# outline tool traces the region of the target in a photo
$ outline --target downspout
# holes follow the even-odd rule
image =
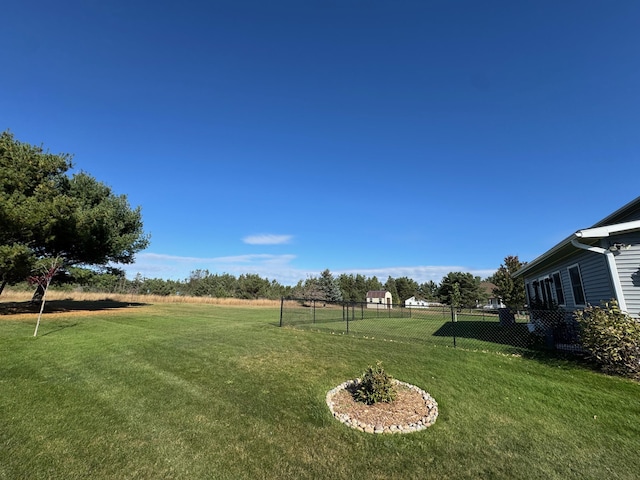
[[[570,243],[577,248],[600,254],[605,255],[607,260],[613,284],[619,307],[622,312],[626,312],[627,310],[622,287],[619,277],[614,254],[610,250],[599,247],[592,246],[579,243],[578,238],[573,238]]]

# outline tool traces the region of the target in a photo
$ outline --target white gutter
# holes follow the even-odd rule
[[[581,238],[602,238],[607,237],[613,234],[640,229],[640,221],[632,221],[606,226],[598,227],[581,230],[576,232],[574,236]]]
[[[614,289],[619,307],[622,312],[626,312],[627,310],[621,283],[619,277],[614,255],[612,251],[599,247],[587,245],[578,242],[578,238],[599,238],[591,231],[606,229],[609,227],[602,227],[600,228],[589,229],[577,232],[574,236],[578,237],[571,240],[571,244],[577,248],[600,254],[604,254],[606,256],[612,279]],[[588,235],[583,237],[580,233],[588,232]],[[609,232],[605,235],[601,235],[600,238],[606,236],[614,232]],[[627,222],[630,223],[640,223],[640,222]]]
[[[538,265],[566,247],[570,244],[573,244],[574,237],[583,238],[604,238],[618,233],[635,230],[640,230],[640,221],[633,221],[600,227],[596,227],[580,230],[576,232],[546,252],[524,266],[512,275],[513,279],[524,275],[531,270],[535,269]],[[639,196],[636,200],[640,200]]]

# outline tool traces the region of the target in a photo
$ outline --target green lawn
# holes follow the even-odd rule
[[[122,479],[203,478],[224,479],[329,478],[336,479],[417,478],[594,479],[637,478],[640,465],[640,383],[604,376],[567,361],[476,352],[426,344],[398,342],[277,327],[280,310],[188,304],[162,304],[111,311],[102,315],[44,316],[38,338],[32,338],[35,319],[17,322],[0,317],[0,479],[79,478]],[[392,376],[427,390],[439,403],[439,416],[435,426],[407,435],[371,435],[352,430],[332,418],[324,401],[327,390],[357,375],[379,359]]]
[[[344,309],[340,306],[331,306],[315,308],[304,307],[295,301],[289,301],[284,304],[281,325],[336,334],[346,334],[390,340],[403,341],[416,341],[438,345],[506,353],[530,353],[536,340],[529,332],[526,325],[527,319],[521,318],[514,325],[501,325],[497,314],[474,311],[465,311],[457,314],[456,322],[452,322],[449,308],[436,307],[427,309],[370,309],[360,306]]]

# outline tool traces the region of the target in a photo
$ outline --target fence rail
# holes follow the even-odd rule
[[[430,343],[445,346],[512,353],[542,349],[580,350],[577,340],[577,330],[569,315],[563,312],[553,311],[511,312],[505,309],[489,310],[453,309],[449,306],[409,307],[399,304],[390,305],[362,302],[333,302],[315,299],[283,298],[281,302],[280,326],[393,340],[414,341]]]

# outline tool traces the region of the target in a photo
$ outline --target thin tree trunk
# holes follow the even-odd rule
[[[37,284],[37,287],[31,299],[31,303],[35,303],[43,300],[45,292],[45,288],[40,284]]]
[[[48,282],[47,280],[46,286],[43,288],[43,292],[41,301],[41,305],[38,317],[37,322],[34,333],[34,337],[38,335],[37,334],[41,319],[45,304],[46,298],[46,294],[48,287],[50,283],[50,279]]]
[[[8,282],[5,280],[4,279],[0,285],[0,295],[1,295]]]
[[[45,304],[47,291],[53,278],[60,267],[60,258],[56,256],[52,261],[50,266],[45,265],[46,268],[41,275],[37,275],[33,277],[30,277],[30,281],[34,281],[38,283],[38,288],[33,298],[42,290],[40,311],[38,317],[36,327],[34,333],[34,338],[37,334],[41,319]]]

